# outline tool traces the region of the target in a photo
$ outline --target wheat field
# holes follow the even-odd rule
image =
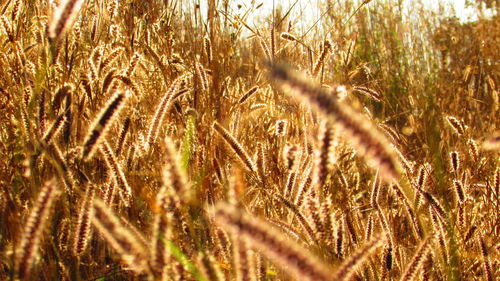
[[[268,9],[255,1],[205,0],[1,0],[0,25],[0,280],[191,280],[204,281],[227,280],[250,281],[285,280],[336,281],[359,280],[498,280],[500,276],[500,123],[498,86],[500,53],[498,1],[467,1],[479,18],[465,23],[448,12],[427,10],[419,0],[410,9],[393,0],[317,1],[317,19],[302,13],[298,1]]]

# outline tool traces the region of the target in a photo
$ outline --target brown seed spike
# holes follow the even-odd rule
[[[272,57],[271,52],[267,43],[264,38],[260,38],[259,41],[262,52],[265,54],[266,58],[268,61],[272,61]]]
[[[422,191],[418,191],[421,192],[424,197],[431,207],[441,219],[441,220],[445,221],[446,215],[446,213],[443,208],[435,198],[428,192]]]
[[[95,192],[95,188],[89,184],[85,196],[79,211],[74,243],[73,252],[74,255],[77,256],[81,255],[85,250],[87,246],[90,235],[90,219],[92,215],[92,205],[94,197]]]
[[[483,259],[483,265],[485,276],[487,281],[493,281],[493,274],[489,257],[488,253],[487,246],[482,236],[478,236],[478,241],[481,252]]]
[[[320,86],[305,80],[299,75],[291,71],[285,66],[276,64],[271,66],[271,77],[283,85],[293,89],[297,97],[307,101],[339,125],[344,131],[350,135],[350,139],[360,152],[365,154],[380,167],[380,175],[384,180],[389,181],[398,177],[401,169],[399,162],[392,147],[389,142],[381,132],[379,132],[373,124],[361,114],[357,113],[353,108],[346,104],[340,102],[330,94],[324,91]]]
[[[113,176],[115,185],[120,188],[122,192],[120,194],[124,200],[124,204],[128,205],[128,202],[131,198],[132,194],[132,190],[128,183],[122,168],[108,143],[105,140],[100,148],[102,154],[103,154],[105,161]]]
[[[124,145],[126,139],[127,133],[129,130],[131,122],[131,118],[127,118],[124,122],[118,138],[117,141],[116,146],[116,150],[115,155],[119,156],[121,152]]]
[[[285,40],[291,41],[295,41],[298,39],[293,35],[291,34],[286,32],[282,32],[280,35],[281,38]]]
[[[102,109],[100,115],[95,120],[93,125],[90,128],[89,132],[83,145],[83,151],[82,156],[84,160],[88,160],[92,158],[93,155],[110,126],[114,119],[122,109],[125,101],[128,95],[126,92],[121,91],[117,91],[115,95],[110,99],[107,106]]]
[[[184,201],[189,201],[190,197],[188,193],[187,177],[181,167],[179,158],[176,150],[173,144],[173,140],[166,136],[165,143],[165,152],[166,162],[163,171],[163,181],[164,185],[173,188],[178,196]]]
[[[332,48],[331,42],[327,40],[324,41],[322,52],[315,63],[312,73],[312,76],[315,77],[317,76],[323,66],[327,56]]]
[[[317,159],[316,163],[318,183],[321,187],[325,183],[329,172],[331,168],[335,161],[334,151],[335,145],[335,134],[331,122],[322,122],[320,129],[320,145]]]
[[[44,140],[45,144],[50,144],[54,138],[59,133],[63,126],[65,119],[65,114],[60,114],[53,123],[50,129],[45,133],[43,137],[43,142]]]
[[[273,261],[279,266],[287,269],[288,274],[298,280],[313,281],[336,280],[332,278],[332,273],[326,265],[314,256],[309,254],[307,250],[301,247],[293,241],[285,239],[286,235],[276,231],[267,223],[253,216],[244,213],[231,205],[225,204],[220,204],[216,206],[214,213],[216,223],[238,236],[249,241],[249,245],[259,250],[268,258]]]
[[[381,97],[380,93],[379,93],[372,89],[366,87],[360,86],[354,86],[353,89],[366,95],[374,99],[379,102],[381,101]]]
[[[410,263],[407,267],[401,279],[401,281],[410,281],[414,279],[419,269],[423,264],[424,261],[427,256],[427,253],[430,245],[429,240],[431,239],[427,238],[420,245],[417,251],[413,257],[411,262]]]
[[[74,91],[74,89],[73,85],[69,84],[65,84],[65,85],[59,88],[55,93],[53,98],[52,99],[52,110],[59,110],[64,99],[68,97],[67,96],[72,94],[72,91]]]
[[[129,66],[125,72],[125,76],[128,77],[132,76],[136,67],[139,62],[140,58],[141,60],[141,55],[138,53],[134,53],[134,54],[130,60]]]
[[[364,245],[359,248],[340,265],[335,273],[329,280],[343,281],[352,280],[350,279],[353,275],[356,267],[360,265],[366,261],[370,255],[374,253],[376,249],[380,247],[386,240],[387,235],[383,234],[374,235],[371,240],[367,241]]]
[[[12,10],[12,14],[11,18],[12,22],[13,22],[17,21],[20,11],[22,7],[21,6],[21,1],[19,0],[15,0],[13,6]]]
[[[461,181],[455,180],[454,179],[453,186],[454,184],[454,188],[457,198],[457,200],[459,204],[463,204],[465,200],[465,196],[463,184]]]
[[[370,239],[373,233],[374,223],[373,218],[373,214],[370,214],[368,218],[367,224],[365,230],[365,241],[371,240]]]
[[[118,47],[118,48],[113,49],[104,60],[101,60],[101,62],[99,66],[99,72],[105,68],[111,65],[118,57],[123,49],[122,47]]]
[[[241,99],[237,102],[240,104],[242,104],[252,96],[252,95],[259,90],[259,86],[255,86],[251,88],[240,98]]]
[[[44,91],[42,91],[39,96],[39,100],[38,121],[38,129],[40,136],[45,130],[45,114],[46,116],[45,109],[45,102],[46,96]],[[26,102],[26,108],[28,108],[28,102]]]
[[[62,2],[55,11],[51,20],[50,24],[48,28],[49,38],[52,40],[57,40],[62,37],[65,31],[71,27],[75,20],[80,10],[84,0],[63,0]]]
[[[298,184],[297,192],[295,197],[294,202],[297,206],[299,209],[301,207],[304,201],[304,199],[309,191],[309,190],[313,184],[313,167],[312,163],[311,163],[306,166],[304,173],[303,171],[303,178],[299,185]]]
[[[220,135],[233,150],[242,162],[250,171],[254,172],[258,171],[255,164],[246,151],[245,151],[240,143],[223,127],[218,123],[214,121],[213,126],[214,130]]]
[[[463,124],[460,120],[455,117],[451,116],[446,116],[446,119],[449,125],[453,128],[454,132],[458,135],[463,135],[465,132],[465,128]]]
[[[160,101],[155,111],[154,117],[150,122],[148,132],[146,139],[146,143],[147,147],[151,147],[157,139],[159,132],[159,128],[160,128],[167,113],[172,103],[173,97],[179,88],[182,83],[189,75],[180,75],[169,85],[168,89]]]
[[[441,252],[443,257],[443,261],[446,262],[449,260],[447,243],[445,238],[445,234],[443,225],[439,220],[437,216],[435,211],[430,207],[429,206],[429,210],[434,231],[435,238],[436,238],[439,244],[439,249]]]
[[[275,135],[280,136],[285,136],[287,132],[288,123],[286,119],[280,119],[282,120],[277,120],[275,126]]]
[[[418,176],[416,181],[416,185],[417,189],[422,190],[423,190],[425,183],[426,183],[428,174],[425,165],[421,165],[418,172]]]
[[[93,206],[94,208],[91,220],[93,225],[110,245],[113,248],[120,254],[122,258],[135,272],[140,273],[147,268],[147,254],[149,249],[145,249],[143,245],[137,240],[135,235],[131,231],[131,230],[124,226],[119,218],[99,199],[95,199]]]
[[[335,251],[338,256],[341,257],[343,256],[345,244],[344,239],[344,231],[345,233],[344,226],[344,219],[341,217],[337,222],[335,236]]]
[[[116,70],[117,69],[113,68],[109,70],[104,77],[102,85],[102,93],[107,93],[107,91],[113,81],[116,77],[115,76]]]
[[[207,60],[209,63],[211,62],[213,58],[212,57],[212,47],[211,40],[207,37],[205,38],[204,39],[204,49]]]
[[[198,79],[198,81],[202,91],[206,91],[208,87],[208,81],[206,76],[206,72],[205,72],[203,67],[200,62],[195,62],[195,70],[196,76]]]
[[[450,165],[453,172],[457,172],[459,170],[460,166],[460,156],[458,152],[457,151],[454,151],[450,152]]]
[[[40,240],[45,224],[48,219],[49,212],[55,196],[57,189],[56,185],[54,181],[50,181],[43,186],[38,196],[37,202],[35,203],[28,219],[21,237],[21,241],[16,250],[16,272],[18,273],[18,277],[22,280],[28,280],[30,276],[30,273],[34,258],[36,257]]]
[[[469,148],[469,153],[471,157],[474,162],[477,162],[479,158],[479,149],[477,144],[473,139],[469,139],[467,142],[467,144]]]
[[[416,184],[415,188],[418,190],[424,191],[425,190],[425,186],[427,179],[428,173],[426,167],[426,165],[421,165],[418,171],[418,174],[415,185]],[[415,195],[415,208],[418,209],[421,203],[422,197],[422,193],[418,191]]]

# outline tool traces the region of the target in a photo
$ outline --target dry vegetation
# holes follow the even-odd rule
[[[496,1],[481,1],[495,10],[493,17],[462,25],[456,18],[435,14],[415,6],[409,14],[395,1],[328,1],[318,4],[322,17],[308,20],[293,6],[266,12],[258,5],[209,0],[202,8],[190,0],[38,0],[2,0],[0,7],[0,124],[0,280],[489,280],[499,279],[500,233],[499,98],[498,94],[500,30]],[[259,23],[250,16],[255,14],[265,15]]]

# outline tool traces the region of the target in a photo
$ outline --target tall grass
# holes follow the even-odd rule
[[[224,1],[158,0],[31,1],[17,0],[0,2],[0,226],[0,280],[454,280],[494,280],[499,277],[498,260],[500,204],[498,60],[500,55],[498,5],[495,1],[474,1],[479,20],[465,23],[448,13],[427,10],[419,3],[410,10],[399,1],[319,1],[316,19],[303,12],[303,3],[277,6],[271,12],[256,3]]]

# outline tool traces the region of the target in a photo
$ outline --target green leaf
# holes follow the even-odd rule
[[[207,281],[200,272],[197,268],[191,261],[180,249],[176,244],[169,240],[166,240],[162,238],[162,242],[166,245],[168,249],[171,253],[177,260],[177,261],[181,263],[187,271],[189,271],[194,278],[199,281]]]

